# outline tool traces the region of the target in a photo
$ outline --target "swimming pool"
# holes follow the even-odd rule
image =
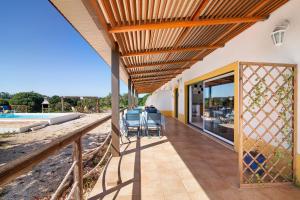
[[[43,114],[40,113],[36,114],[28,114],[24,113],[26,114],[19,113],[21,114],[15,113],[11,113],[7,114],[0,114],[0,119],[48,119],[52,117],[55,117],[55,115]]]
[[[11,132],[18,133],[27,131],[31,128],[38,126],[45,125],[51,125],[61,123],[79,118],[82,114],[78,113],[11,113],[7,114],[0,114],[0,134],[2,133],[6,133]],[[28,125],[28,122],[32,122],[29,124],[31,125],[21,126],[25,121]],[[12,127],[8,127],[10,122]],[[1,124],[5,124],[5,126],[1,126]]]

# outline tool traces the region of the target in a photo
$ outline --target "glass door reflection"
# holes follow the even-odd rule
[[[191,124],[200,128],[203,129],[203,82],[198,82],[200,83],[194,84],[189,86],[189,115],[189,121]]]
[[[204,81],[203,85],[204,89],[203,96],[203,104],[204,108],[203,117],[203,122],[204,124],[203,129],[210,134],[232,145],[234,141],[234,77],[233,72],[229,74],[223,75],[215,78]]]

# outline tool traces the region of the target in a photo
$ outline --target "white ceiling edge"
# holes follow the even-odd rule
[[[93,48],[97,52],[107,65],[111,67],[111,46],[110,42],[106,36],[104,30],[100,26],[96,24],[86,7],[81,0],[49,0],[56,8],[77,31]],[[120,63],[120,79],[123,80],[126,85],[128,84],[128,80],[129,76],[124,66]]]

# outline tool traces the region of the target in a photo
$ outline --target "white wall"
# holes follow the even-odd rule
[[[173,102],[173,95],[171,90],[161,90],[157,91],[147,98],[145,105],[146,106],[155,105],[157,109],[161,110],[162,111],[169,111],[173,110],[173,106],[172,108]],[[157,102],[162,102],[158,104],[157,103]]]
[[[300,4],[300,0],[291,0],[272,14],[268,20],[257,23],[227,43],[225,47],[215,51],[208,56],[204,58],[204,60],[195,64],[189,69],[183,72],[183,74],[179,75],[183,80],[179,87],[179,113],[184,114],[184,93],[183,86],[184,82],[219,68],[235,61],[271,62],[291,63],[300,65],[300,11],[299,13]],[[270,35],[276,25],[280,24],[284,20],[290,20],[290,25],[285,37],[283,46],[279,47],[275,47],[272,42]],[[156,93],[150,97],[154,99],[159,100],[151,103],[157,106],[160,106],[169,100],[170,98],[167,94],[163,95],[164,98],[155,99]],[[177,83],[178,76],[161,88],[173,88]],[[300,153],[300,137],[298,137],[298,153]],[[300,118],[299,116],[297,125],[300,125]],[[298,70],[298,80],[300,76],[300,70]],[[300,87],[298,87],[298,94],[300,94]],[[300,106],[298,106],[298,113],[300,113]]]

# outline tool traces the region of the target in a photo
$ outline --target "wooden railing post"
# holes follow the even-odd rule
[[[82,200],[83,198],[83,176],[82,157],[82,149],[81,138],[80,136],[73,144],[73,162],[76,162],[76,164],[74,168],[74,184],[77,183],[77,187],[75,191],[74,196],[76,200]]]
[[[116,49],[112,50],[111,61],[111,82],[112,84],[111,89],[112,91],[111,96],[112,100],[111,101],[112,109],[111,126],[112,130],[111,135],[112,133],[112,139],[111,152],[113,157],[119,157],[120,155],[120,130],[119,121],[120,117],[119,108],[119,96],[120,80],[119,82],[120,76],[119,77],[120,71],[120,54],[118,50],[118,46],[116,44]]]
[[[131,78],[129,78],[128,81],[128,107],[131,108],[132,102],[131,88],[132,86],[131,87],[132,83]]]
[[[61,97],[61,111],[64,112],[64,97]]]

